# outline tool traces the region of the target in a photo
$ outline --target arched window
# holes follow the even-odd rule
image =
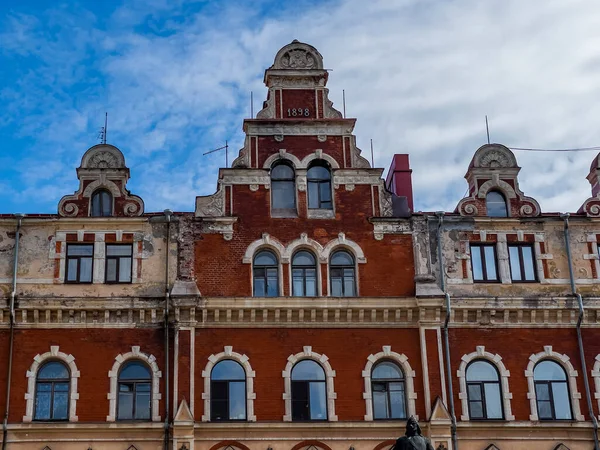
[[[278,259],[271,251],[264,250],[257,253],[253,262],[253,295],[256,297],[279,297]]]
[[[373,406],[374,419],[406,419],[406,400],[404,376],[403,372],[397,365],[390,361],[383,361],[374,366],[371,377]]]
[[[486,201],[487,215],[490,217],[508,217],[507,203],[505,198],[503,194],[497,191],[489,191],[486,196]]]
[[[69,398],[70,374],[68,369],[63,363],[56,361],[52,361],[43,365],[38,372],[36,381],[35,404],[34,420],[46,421],[55,420],[68,420],[69,416]]]
[[[322,163],[315,163],[307,170],[307,184],[308,206],[309,209],[332,209],[331,174],[329,168]]]
[[[337,251],[332,256],[330,262],[330,274],[331,296],[348,297],[352,297],[356,296],[356,287],[355,264],[353,256],[348,251]]]
[[[246,420],[246,378],[244,369],[238,362],[231,360],[222,360],[213,367],[211,374],[211,421],[218,421]]]
[[[117,420],[151,420],[151,374],[149,368],[141,361],[134,360],[124,364],[119,373],[118,378],[118,393]]]
[[[294,254],[292,261],[292,295],[300,297],[308,297],[317,295],[317,269],[316,260],[313,254],[307,251],[301,250]]]
[[[272,210],[278,210],[281,212],[296,213],[296,206],[295,173],[293,168],[285,162],[280,162],[273,166],[271,170],[271,180]]]
[[[569,391],[566,374],[563,368],[556,362],[549,360],[543,360],[536,365],[533,371],[537,404],[538,416],[540,420],[572,420],[572,415]]]
[[[292,421],[315,420],[327,420],[326,378],[324,370],[319,364],[312,360],[302,360],[293,367],[291,374]]]
[[[95,191],[92,195],[91,202],[91,217],[108,217],[112,216],[112,195],[107,191],[103,189],[100,189]]]
[[[468,365],[466,372],[466,378],[468,399],[469,415],[470,419],[504,419],[503,412],[500,381],[499,375],[495,366],[484,360],[475,360]]]

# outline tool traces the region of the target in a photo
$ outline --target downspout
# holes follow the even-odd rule
[[[13,355],[14,339],[15,313],[15,302],[17,282],[18,259],[19,251],[20,232],[24,215],[22,214],[13,214],[17,221],[16,233],[15,235],[14,258],[13,266],[12,289],[10,295],[9,326],[10,326],[8,362],[7,373],[6,394],[5,415],[4,413],[3,427],[2,450],[6,450],[7,442],[8,423],[10,400]]]
[[[169,323],[170,301],[169,270],[169,263],[171,220],[173,212],[167,208],[164,212],[166,222],[166,241],[165,264],[165,298],[164,321],[164,328],[165,364],[165,371],[166,375],[165,380],[165,411],[164,434],[164,450],[168,450],[169,446],[170,434],[170,369],[169,334]]]
[[[583,373],[583,376],[588,412],[591,418],[594,432],[594,450],[599,450],[598,431],[598,423],[594,413],[589,382],[581,330],[581,326],[584,316],[584,307],[582,297],[577,291],[573,269],[572,259],[570,247],[569,225],[568,220],[570,215],[567,213],[560,216],[564,222],[564,234],[569,273],[571,290],[573,295],[577,298],[579,309],[579,314],[576,327],[580,360]]]
[[[447,377],[448,400],[451,417],[451,435],[453,450],[458,450],[457,432],[457,428],[454,403],[454,399],[452,379],[452,371],[450,357],[450,349],[448,331],[448,327],[451,314],[451,300],[450,295],[446,291],[445,279],[443,263],[442,246],[442,229],[444,213],[440,211],[435,213],[438,219],[437,236],[437,252],[440,275],[440,286],[445,295],[446,311],[446,315],[443,328],[445,358]]]

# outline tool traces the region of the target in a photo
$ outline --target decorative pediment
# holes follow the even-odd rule
[[[469,185],[469,195],[461,200],[455,210],[463,216],[488,216],[486,199],[489,193],[493,191],[498,192],[505,200],[508,217],[537,217],[541,212],[539,204],[535,199],[528,197],[519,189],[518,174],[521,169],[517,164],[516,158],[510,149],[500,144],[486,144],[477,150],[470,164],[465,177]]]
[[[127,190],[126,186],[130,173],[125,164],[124,156],[118,148],[107,144],[100,144],[92,147],[86,151],[82,158],[81,164],[77,171],[77,175],[80,182],[79,189],[72,195],[64,196],[60,201],[58,207],[58,214],[63,217],[85,217],[94,216],[133,217],[142,215],[144,211],[144,202],[139,196],[133,195]],[[92,204],[94,195],[102,191],[104,192],[102,200],[102,214],[95,214]]]
[[[294,40],[291,43],[280,49],[276,55],[274,62],[270,69],[291,69],[296,70],[319,69],[323,70],[323,57],[313,46]]]
[[[580,213],[584,213],[589,217],[600,217],[600,153],[593,160],[590,167],[590,171],[587,177],[587,179],[590,183],[592,191],[592,196],[585,201],[578,211]]]
[[[567,446],[561,443],[557,445],[554,449],[555,450],[570,450]]]

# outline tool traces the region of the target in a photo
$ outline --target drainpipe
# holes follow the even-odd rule
[[[451,300],[450,295],[446,291],[444,269],[443,265],[442,244],[442,229],[444,213],[439,210],[436,214],[438,219],[437,236],[437,251],[440,276],[440,286],[445,295],[446,315],[443,328],[444,344],[445,360],[446,364],[448,397],[451,417],[451,434],[453,450],[458,450],[457,432],[457,428],[454,404],[454,400],[452,378],[452,371],[450,357],[450,349],[448,331],[448,327],[451,314]]]
[[[15,236],[14,257],[13,268],[12,289],[10,295],[10,300],[9,323],[10,328],[9,341],[9,348],[7,374],[5,411],[3,423],[3,429],[2,450],[6,450],[7,442],[8,423],[10,400],[11,382],[14,340],[15,312],[15,302],[17,282],[18,258],[19,250],[20,232],[24,215],[22,214],[13,214],[17,221],[16,233]]]
[[[170,293],[169,278],[169,262],[171,222],[173,213],[170,209],[165,209],[164,214],[166,221],[166,241],[165,264],[165,307],[164,312],[165,366],[166,377],[165,378],[165,394],[166,399],[165,403],[164,442],[164,450],[168,450],[169,446],[170,422],[170,385],[169,334]]]
[[[580,360],[583,373],[583,377],[589,416],[591,417],[594,433],[594,450],[599,450],[598,431],[598,423],[593,408],[590,389],[586,362],[582,338],[581,327],[584,315],[584,307],[582,297],[577,291],[573,269],[572,259],[570,247],[569,228],[568,220],[570,215],[567,213],[560,216],[564,222],[564,234],[571,288],[572,294],[577,298],[579,309],[579,314],[576,327]]]

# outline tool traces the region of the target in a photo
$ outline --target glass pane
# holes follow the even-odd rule
[[[92,258],[85,257],[79,259],[79,278],[80,282],[92,282]]]
[[[254,285],[253,283],[254,293],[253,295],[256,297],[262,297],[266,296],[266,280],[262,277],[257,277],[257,273],[255,269]]]
[[[294,255],[292,264],[295,266],[315,266],[315,258],[313,254],[307,251],[299,251]]]
[[[211,383],[211,399],[213,400],[222,401],[220,400],[226,401],[228,400],[229,392],[228,381],[214,381],[214,379]]]
[[[100,193],[101,207],[102,213],[101,215],[105,217],[111,216],[112,212],[112,197],[109,193],[105,191],[101,191]]]
[[[55,361],[44,364],[43,366],[39,371],[37,377],[39,379],[68,379],[70,376],[69,372],[65,365],[59,362]]]
[[[67,387],[67,392],[62,391],[58,393],[55,388],[53,406],[53,419],[58,420],[64,420],[68,419],[68,384]]]
[[[292,420],[306,420],[310,419],[309,410],[309,382],[292,382]]]
[[[93,244],[69,244],[67,247],[67,256],[93,256]]]
[[[304,271],[301,269],[293,269],[293,277],[292,296],[305,296],[304,289]]]
[[[473,276],[473,280],[480,281],[484,280],[483,273],[483,267],[481,257],[481,248],[478,246],[471,246],[471,257]]]
[[[279,293],[278,272],[277,269],[267,269],[267,297],[278,297]]]
[[[150,419],[151,415],[151,408],[150,404],[151,402],[151,398],[150,393],[146,392],[142,392],[140,393],[138,388],[138,391],[136,394],[135,417],[137,419]],[[139,388],[141,386],[139,385],[136,387]]]
[[[403,389],[402,391],[396,391],[390,392],[390,400],[391,414],[391,418],[406,418],[405,401],[405,397]]]
[[[470,413],[471,418],[476,419],[480,419],[484,418],[483,409],[483,403],[480,401],[469,401]]]
[[[487,279],[491,281],[495,281],[498,279],[497,274],[495,256],[495,248],[492,246],[484,246],[484,254],[486,265],[486,271]]]
[[[344,296],[348,297],[352,297],[356,295],[355,288],[355,283],[353,274],[353,270],[352,269],[352,273],[349,277],[349,275],[345,275],[344,282]]]
[[[333,265],[340,266],[338,265],[345,266],[354,266],[354,260],[353,258],[348,252],[344,251],[336,251],[331,258],[331,264]]]
[[[468,385],[468,399],[471,401],[477,401],[482,400],[481,386],[478,382],[478,384],[472,384]]]
[[[555,411],[556,419],[570,419],[572,418],[571,414],[570,401],[566,382],[552,382],[552,391],[554,402],[554,407]]]
[[[502,410],[501,395],[500,391],[500,387],[499,383],[485,383],[484,386],[486,405],[487,419],[503,419]]]
[[[40,388],[42,384],[38,383],[37,388],[36,396],[35,415],[34,420],[46,420],[50,419],[50,403],[51,395],[50,391],[51,387],[49,384],[45,386],[44,393]]]
[[[119,392],[118,401],[118,419],[123,420],[129,420],[133,419],[133,395],[130,393]]]
[[[536,397],[538,400],[545,401],[550,400],[549,389],[549,384],[543,383],[536,383],[535,385],[536,393]]]
[[[254,263],[255,266],[277,266],[277,259],[274,254],[268,251],[261,251],[255,256]]]
[[[229,420],[228,401],[226,400],[217,401],[211,398],[211,420],[215,421],[222,420]]]
[[[551,405],[549,401],[539,401],[539,399],[537,403],[538,409],[538,413],[539,419],[553,419]]]
[[[130,245],[113,245],[107,244],[107,256],[132,256],[132,246]]]
[[[524,246],[521,248],[523,259],[523,263],[525,275],[525,280],[530,281],[535,281],[534,261],[533,256],[533,251],[532,247]]]
[[[330,173],[328,169],[322,166],[312,166],[307,172],[307,178],[319,180],[329,180],[330,178]]]
[[[331,295],[334,296],[343,296],[342,283],[342,278],[340,277],[333,277],[332,275],[331,280]]]
[[[232,420],[246,420],[246,389],[245,382],[229,382],[229,418]]]
[[[113,258],[111,258],[106,260],[106,281],[109,282],[116,282],[117,280],[117,272],[116,274],[117,266],[117,260]]]
[[[566,381],[566,374],[562,367],[557,363],[553,361],[548,360],[544,360],[537,364],[534,370],[534,380],[539,381]]]
[[[77,267],[78,263],[77,259],[68,259],[67,277],[67,281],[76,281],[77,279]]]
[[[319,201],[319,188],[318,183],[309,181],[307,184],[308,207],[312,209],[320,208]]]
[[[486,361],[478,360],[473,362],[468,366],[466,374],[467,381],[498,381],[499,379],[498,373],[494,366],[490,363]]]
[[[403,373],[399,367],[395,364],[389,361],[381,362],[374,367],[372,373],[372,379],[403,379]]]
[[[510,264],[511,272],[511,279],[514,281],[522,281],[521,272],[521,268],[519,256],[519,247],[512,246],[514,247],[509,247]]]
[[[231,360],[222,360],[213,367],[211,374],[211,380],[245,380],[245,372],[242,366],[238,362]]]
[[[119,263],[119,282],[131,282],[131,275],[132,267],[131,269],[132,260],[131,258],[121,257]]]
[[[326,389],[325,382],[310,382],[310,420],[327,420],[326,399]]]
[[[271,179],[294,179],[294,170],[289,166],[285,164],[278,164],[272,168],[271,173]]]
[[[490,217],[507,217],[507,207],[506,202],[504,196],[500,193],[496,191],[489,191],[486,197],[487,215]]]
[[[310,360],[302,360],[295,365],[292,370],[291,379],[294,380],[325,380],[325,376],[324,371],[320,365],[314,361]]]
[[[137,361],[133,361],[126,364],[124,368],[120,372],[119,376],[119,380],[142,380],[151,378],[149,369],[141,362]]]
[[[372,393],[373,399],[374,419],[388,419],[387,397],[387,393],[384,391],[376,391],[374,388]]]
[[[272,202],[273,200],[272,208],[277,209],[295,209],[295,183],[292,181],[278,181],[272,183]]]
[[[307,296],[317,296],[316,271],[313,269],[305,269],[305,274],[306,278],[305,289],[306,289],[305,294]]]
[[[328,182],[321,182],[319,185],[321,203],[321,207],[325,207],[325,203],[327,204],[327,208],[331,206],[331,184]]]

